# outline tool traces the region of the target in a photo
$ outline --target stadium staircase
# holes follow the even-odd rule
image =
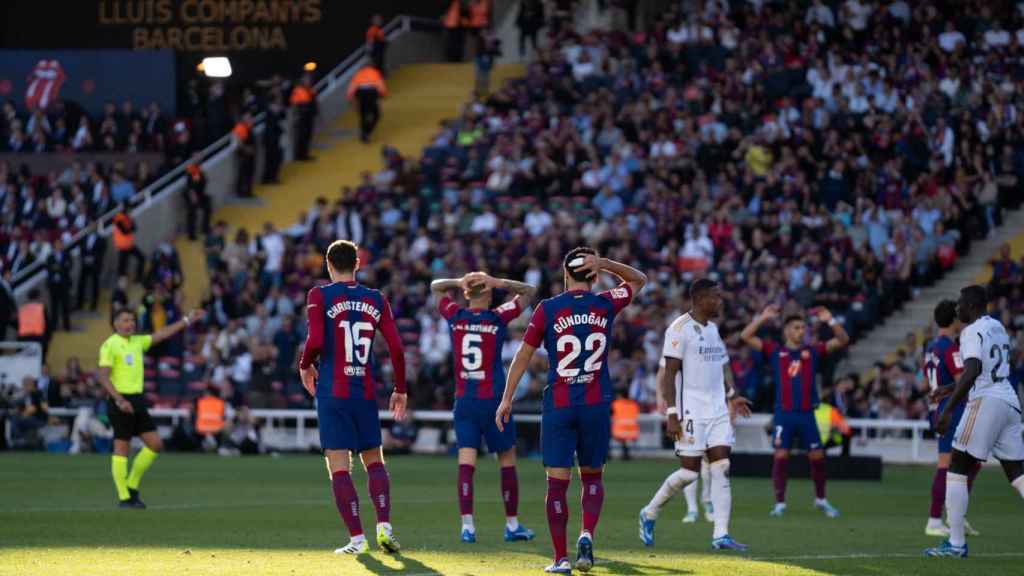
[[[250,233],[260,231],[265,222],[272,222],[279,230],[294,224],[299,213],[312,207],[317,197],[337,198],[343,185],[358,186],[360,172],[380,170],[381,166],[380,146],[387,144],[396,148],[405,156],[416,159],[435,134],[442,120],[458,116],[474,85],[474,70],[472,64],[418,64],[401,67],[387,79],[390,96],[382,102],[382,118],[369,145],[362,144],[356,139],[358,118],[354,110],[348,110],[333,123],[332,128],[318,132],[314,146],[315,162],[286,164],[282,169],[281,184],[275,186],[259,185],[255,191],[257,201],[232,202],[213,213],[213,221],[225,220],[233,230],[244,226]],[[68,358],[77,355],[85,369],[95,369],[99,345],[111,333],[106,314],[110,307],[110,290],[102,290],[99,314],[79,314],[74,317],[76,331],[56,333],[52,339],[47,363],[54,374],[62,374]],[[180,234],[175,244],[179,253],[185,281],[183,289],[186,308],[197,307],[207,293],[208,280],[201,241],[189,242],[186,236]],[[506,79],[522,76],[525,71],[520,64],[497,65],[492,73],[491,89],[502,85]],[[136,288],[131,300],[136,303],[141,292]]]
[[[844,361],[837,367],[837,375],[855,373],[871,379],[874,375],[876,362],[882,361],[890,363],[895,361],[897,352],[903,348],[907,335],[913,333],[920,337],[931,321],[934,308],[939,301],[949,298],[956,299],[961,288],[972,283],[985,282],[991,277],[991,268],[988,263],[1003,243],[1010,242],[1014,258],[1024,257],[1024,210],[1004,211],[1004,222],[987,239],[973,242],[968,254],[960,259],[952,270],[934,285],[921,289],[918,295],[853,345]]]

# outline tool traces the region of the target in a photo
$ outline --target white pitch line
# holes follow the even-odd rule
[[[924,558],[923,553],[912,554],[910,553],[850,553],[844,554],[800,555],[778,556],[753,556],[749,557],[750,560],[759,561],[788,561],[811,560],[841,560],[864,559],[905,558]],[[993,553],[982,553],[970,554],[970,557],[990,557],[994,558],[1005,557],[1024,557],[1024,552],[995,552]]]

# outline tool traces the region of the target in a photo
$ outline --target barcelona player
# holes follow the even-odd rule
[[[646,275],[630,266],[598,256],[594,249],[578,246],[567,253],[563,262],[564,292],[541,302],[536,308],[509,371],[504,394],[495,418],[500,430],[510,423],[511,402],[518,384],[537,348],[544,345],[549,361],[548,383],[544,390],[541,438],[543,457],[547,478],[546,512],[554,550],[554,563],[544,570],[549,573],[568,574],[573,570],[566,553],[566,530],[568,519],[568,501],[566,495],[574,462],[578,465],[582,486],[583,523],[577,546],[576,568],[587,572],[593,565],[593,537],[604,498],[602,475],[610,440],[612,388],[607,361],[613,321],[647,282]],[[611,290],[595,293],[592,288],[602,271],[620,279],[620,284]]]
[[[476,533],[473,515],[473,478],[482,438],[490,451],[497,453],[501,471],[501,491],[506,517],[504,541],[530,541],[535,534],[518,522],[518,481],[516,469],[515,423],[511,422],[500,432],[495,422],[495,414],[504,389],[505,373],[501,355],[509,323],[521,315],[536,290],[531,284],[494,278],[482,272],[475,272],[458,279],[440,279],[432,282],[431,289],[437,298],[439,313],[448,321],[453,351],[455,388],[454,422],[458,452],[458,498],[461,520],[461,542],[476,543]],[[497,288],[514,294],[513,298],[494,309],[490,308],[493,292]],[[460,307],[449,294],[460,288],[469,304],[468,308]]]
[[[930,389],[933,428],[937,422],[937,418],[947,404],[956,384],[957,379],[963,371],[963,364],[957,340],[961,327],[957,314],[956,302],[944,299],[935,308],[934,317],[939,333],[928,345],[925,352],[925,376]],[[930,512],[925,531],[928,536],[949,537],[949,529],[944,523],[942,517],[945,503],[946,481],[950,463],[955,430],[963,416],[966,401],[953,408],[950,428],[938,438],[938,461],[932,484]],[[979,463],[972,467],[968,476],[969,489],[981,467]],[[981,534],[965,521],[965,532],[975,537]]]
[[[826,498],[825,454],[814,414],[820,400],[815,380],[819,361],[829,354],[833,354],[847,345],[850,339],[841,324],[823,307],[816,310],[817,320],[829,324],[834,336],[826,342],[809,345],[803,343],[808,326],[802,314],[787,315],[783,324],[783,345],[761,339],[756,333],[764,323],[779,316],[781,308],[771,304],[742,331],[741,338],[749,347],[760,352],[770,361],[776,392],[774,421],[775,431],[773,442],[775,449],[772,473],[776,502],[770,513],[771,517],[782,517],[786,508],[785,499],[789,454],[796,436],[800,441],[800,447],[807,452],[815,491],[814,506],[831,518],[839,517],[839,512]]]
[[[357,247],[351,242],[338,240],[327,247],[326,258],[331,284],[312,288],[306,297],[309,332],[300,360],[299,368],[303,386],[316,398],[320,440],[331,477],[336,506],[350,533],[350,543],[334,552],[341,554],[363,554],[369,550],[359,516],[359,504],[350,473],[352,453],[358,453],[367,472],[369,493],[377,516],[377,545],[390,553],[397,553],[400,547],[390,523],[390,482],[381,451],[381,433],[376,396],[377,372],[372,350],[375,333],[380,332],[387,343],[394,374],[394,391],[390,399],[390,407],[396,419],[404,420],[406,405],[405,359],[400,339],[389,303],[380,291],[361,286],[354,279],[360,264]],[[319,358],[319,369],[312,364]]]

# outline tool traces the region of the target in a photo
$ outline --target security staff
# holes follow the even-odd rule
[[[132,310],[122,309],[114,313],[112,324],[115,333],[104,342],[99,351],[99,381],[108,393],[108,417],[114,431],[113,454],[111,460],[112,476],[121,508],[146,508],[139,496],[139,488],[142,477],[164,447],[149,413],[144,397],[144,354],[149,349],[205,317],[205,311],[194,310],[182,319],[159,330],[151,335],[135,335],[136,317]],[[141,436],[144,446],[134,460],[129,474],[128,459],[131,440],[135,436]]]
[[[388,96],[387,89],[380,71],[371,65],[361,69],[355,74],[350,82],[347,92],[348,100],[357,100],[360,119],[360,140],[368,144],[370,135],[380,118],[379,98]]]
[[[304,161],[311,160],[310,150],[315,121],[318,111],[318,105],[311,74],[307,73],[303,77],[300,83],[294,87],[290,96],[290,103],[296,114],[296,121],[295,160]]]

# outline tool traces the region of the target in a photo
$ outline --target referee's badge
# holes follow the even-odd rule
[[[131,366],[133,365],[133,354],[129,353],[125,355],[124,360],[126,365]]]

